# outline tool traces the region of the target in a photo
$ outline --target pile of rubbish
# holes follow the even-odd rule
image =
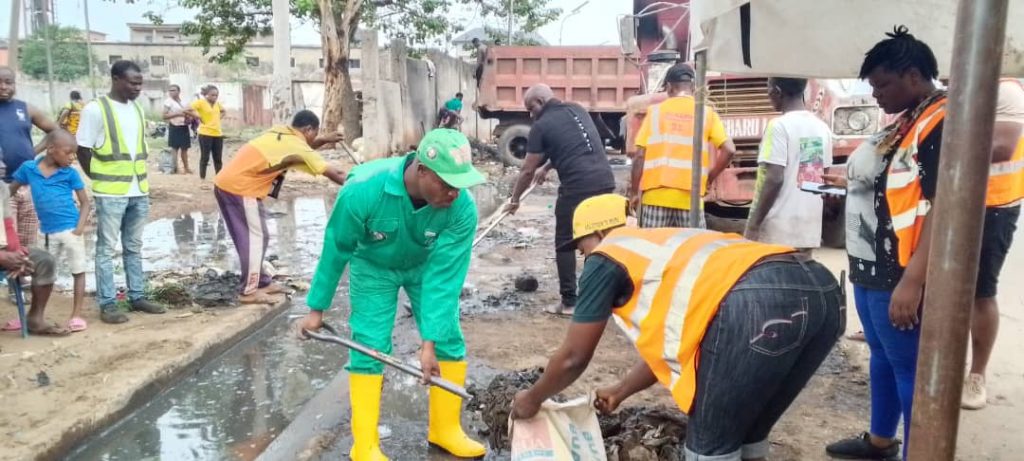
[[[687,417],[677,409],[662,407],[627,407],[611,415],[602,415],[598,417],[608,461],[676,461],[680,459],[686,435]],[[470,385],[467,390],[473,397],[467,404],[467,410],[478,412],[486,428],[480,431],[481,435],[487,438],[491,446],[503,450],[509,449],[508,424],[512,401],[516,393],[529,387],[540,379],[544,369],[538,367],[499,374],[484,388]],[[555,401],[562,401],[561,396],[556,396]]]
[[[682,453],[686,434],[687,418],[680,410],[661,407],[630,407],[622,409],[611,415],[598,415],[608,461],[645,461],[678,460],[683,459]]]
[[[173,309],[191,308],[194,304],[204,307],[219,307],[232,306],[237,304],[240,276],[235,273],[208,268],[192,272],[167,271],[150,275],[150,296],[153,300],[164,304]]]
[[[537,367],[529,369],[514,371],[500,374],[493,378],[486,388],[482,389],[474,385],[470,385],[466,390],[473,396],[466,405],[467,410],[479,412],[486,427],[480,431],[482,436],[487,437],[491,446],[500,449],[507,449],[511,446],[508,437],[508,424],[512,401],[517,392],[526,389],[539,380],[543,372],[543,368]]]

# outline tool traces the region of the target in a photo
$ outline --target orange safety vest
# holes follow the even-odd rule
[[[885,196],[888,204],[898,247],[898,261],[901,267],[906,267],[919,241],[925,217],[931,208],[930,202],[924,197],[920,182],[920,173],[917,158],[918,146],[921,140],[925,139],[944,118],[947,98],[941,97],[925,109],[904,136],[889,165]]]
[[[793,248],[747,241],[737,234],[728,234],[698,229],[676,229],[666,228],[640,229],[623,227],[612,231],[595,250],[619,264],[626,270],[633,286],[632,296],[627,303],[613,310],[616,322],[630,339],[661,384],[668,388],[680,409],[689,414],[695,393],[700,344],[722,301],[741,277],[762,258],[770,255],[794,252]]]
[[[1024,199],[1024,135],[1018,142],[1015,150],[1010,160],[1005,162],[995,163],[990,166],[989,178],[986,202],[986,207],[995,207],[1007,205]],[[1024,84],[1015,79],[1001,79],[1000,82],[1012,82],[1024,88]]]
[[[648,115],[650,119],[650,133],[645,150],[643,171],[640,184],[641,191],[662,188],[668,188],[688,191],[692,189],[692,175],[694,116],[692,109],[689,114],[675,112],[661,113],[663,103],[652,107]],[[700,194],[704,195],[706,191],[707,173],[710,163],[707,144],[705,141],[702,151],[702,180]],[[709,113],[705,109],[706,121]]]

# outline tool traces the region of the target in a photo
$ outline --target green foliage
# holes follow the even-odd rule
[[[509,0],[364,0],[357,16],[361,27],[380,30],[390,37],[404,40],[412,48],[426,46],[439,39],[449,40],[464,27],[452,12],[462,7],[477,8],[481,19],[507,20]],[[213,46],[223,46],[224,50],[211,56],[211,61],[228,62],[233,57],[241,54],[249,41],[272,30],[271,0],[180,0],[181,6],[199,11],[194,20],[183,23],[183,32],[193,36],[196,44],[202,47],[207,54]],[[530,32],[560,17],[561,9],[547,7],[548,0],[515,0],[513,13],[517,31]],[[320,16],[318,0],[290,0],[292,17],[319,22]],[[340,16],[350,0],[332,0],[335,14]]]
[[[74,27],[67,27],[56,25],[51,25],[46,29],[38,31],[22,43],[19,60],[22,71],[36,79],[47,79],[46,36],[47,29],[52,35],[52,57],[54,78],[60,81],[71,81],[89,74],[87,46],[82,31]]]

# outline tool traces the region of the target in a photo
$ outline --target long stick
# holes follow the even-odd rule
[[[497,216],[495,217],[489,225],[485,228],[483,232],[479,234],[472,244],[472,247],[476,247],[503,219],[510,214],[506,212],[502,212]],[[520,198],[520,200],[525,199],[534,189],[536,185],[532,183],[523,193]]]
[[[348,339],[340,337],[334,329],[325,323],[322,327],[331,334],[319,333],[304,329],[305,334],[317,340],[339,344],[359,352],[421,380],[424,374],[421,369],[404,363],[396,358]],[[470,399],[471,395],[462,387],[442,378],[431,376],[429,380],[431,385],[438,387],[466,399]]]
[[[359,165],[363,163],[355,154],[353,150],[343,141],[338,143],[343,151],[348,155],[355,165]]]

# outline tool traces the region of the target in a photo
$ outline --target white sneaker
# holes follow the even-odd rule
[[[984,408],[987,404],[987,394],[985,384],[985,377],[980,374],[970,373],[964,383],[961,408],[971,410],[978,410]]]

